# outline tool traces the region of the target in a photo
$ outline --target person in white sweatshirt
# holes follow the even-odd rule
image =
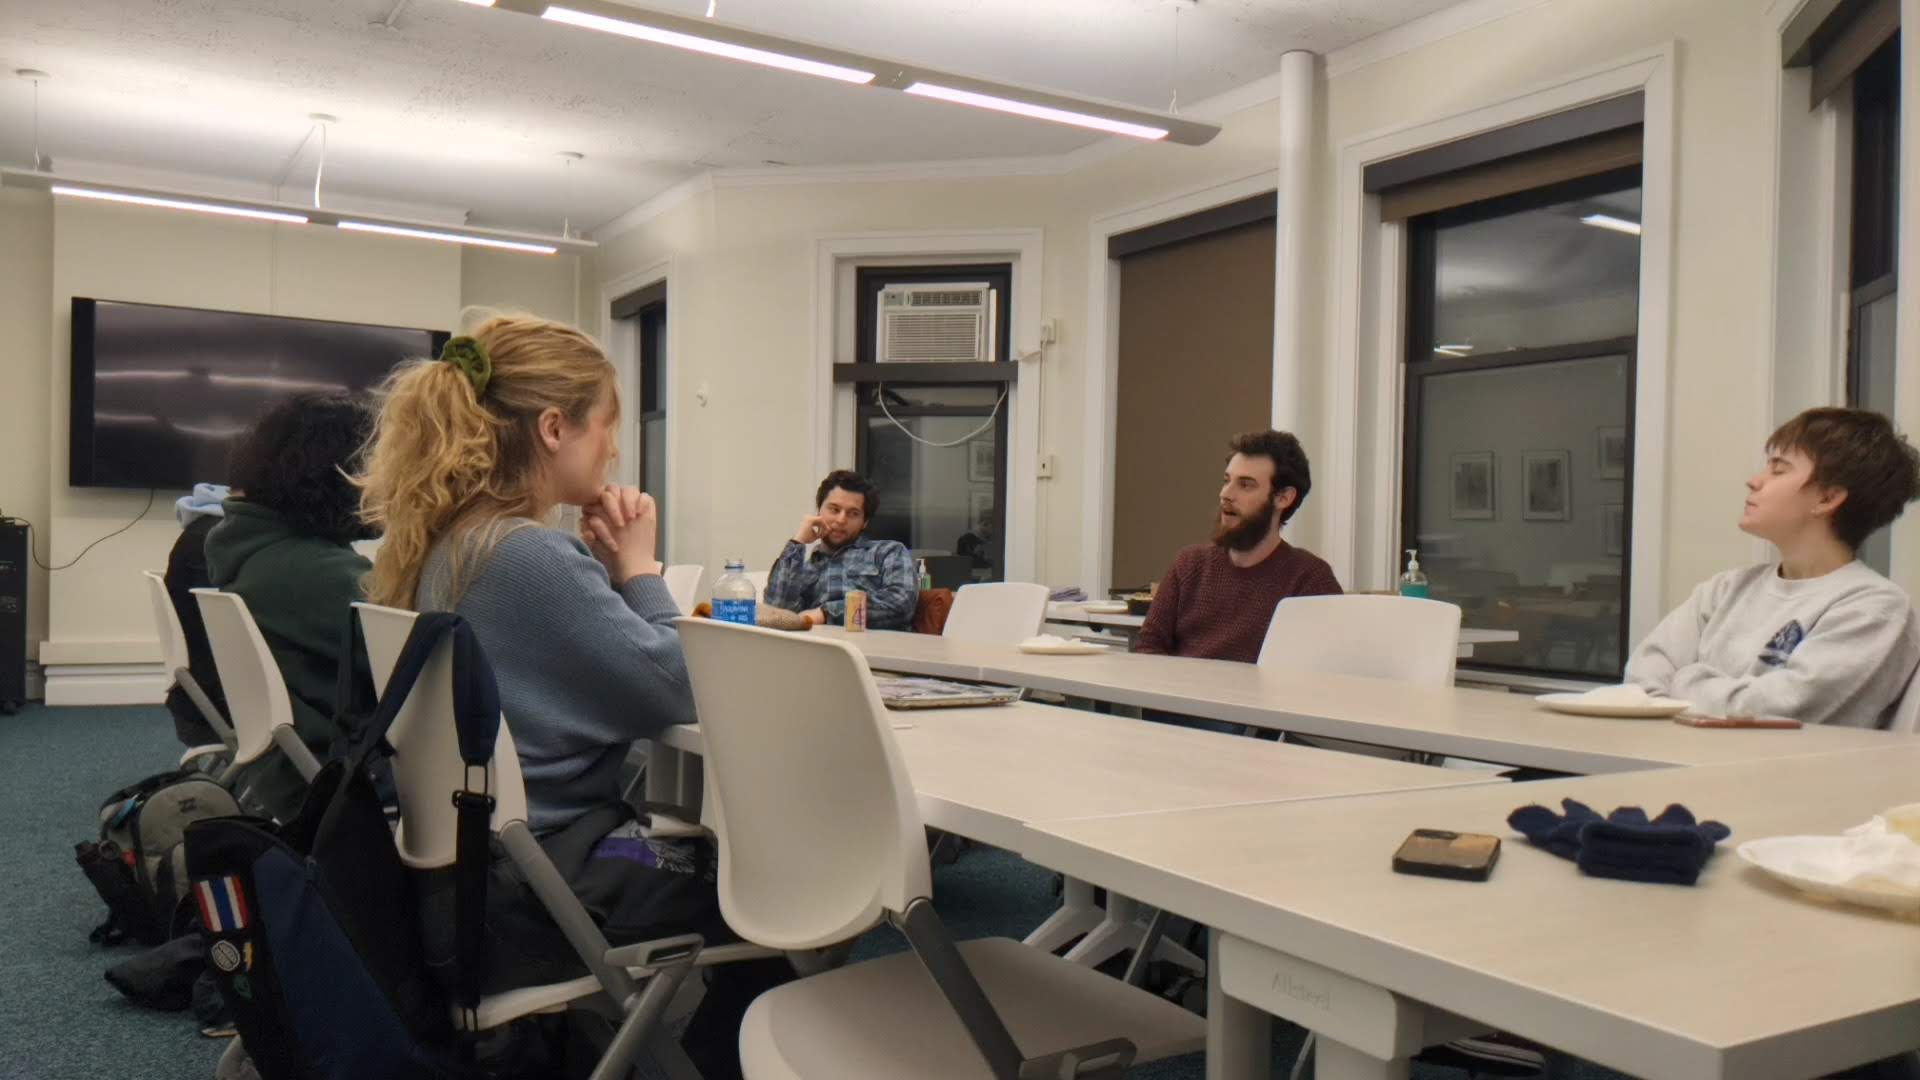
[[[1920,622],[1903,590],[1855,558],[1866,538],[1895,520],[1920,493],[1920,455],[1881,414],[1855,409],[1816,408],[1787,421],[1768,441],[1766,467],[1747,482],[1748,494],[1739,528],[1776,546],[1780,560],[1723,572],[1703,583],[1642,642],[1626,666],[1625,681],[1654,693],[1685,700],[1701,713],[1725,716],[1768,716],[1867,728],[1886,726],[1920,660]]]

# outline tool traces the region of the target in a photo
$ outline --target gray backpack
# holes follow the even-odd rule
[[[112,945],[129,936],[150,946],[164,943],[185,929],[193,914],[183,841],[187,825],[200,819],[238,815],[240,810],[232,795],[207,774],[192,770],[176,770],[155,775],[113,793],[99,808],[99,839],[75,844],[76,861],[108,906],[108,918],[88,935],[93,942]]]

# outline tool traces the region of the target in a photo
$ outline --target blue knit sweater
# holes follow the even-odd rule
[[[620,799],[620,766],[633,740],[654,737],[670,725],[694,722],[694,708],[680,641],[670,622],[681,614],[660,576],[641,576],[615,590],[606,572],[577,537],[529,523],[508,532],[491,551],[461,569],[467,585],[457,599],[453,593],[453,541],[443,541],[430,553],[417,594],[418,611],[456,611],[471,624],[495,671],[504,713],[520,758],[530,806],[530,826],[538,832],[563,826],[592,808]]]

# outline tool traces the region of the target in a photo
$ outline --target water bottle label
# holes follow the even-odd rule
[[[713,603],[713,615],[716,620],[750,626],[756,623],[755,601],[751,599],[737,600],[716,599]]]

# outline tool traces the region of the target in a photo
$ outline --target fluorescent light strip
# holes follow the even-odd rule
[[[916,82],[905,89],[908,94],[1051,121],[1149,140],[1162,140],[1169,134],[1167,130],[1108,118],[922,82]]]
[[[495,5],[495,0],[460,0],[460,2],[482,7],[491,7]]]
[[[1441,345],[1433,348],[1433,352],[1457,358],[1465,357],[1471,353],[1473,347],[1469,345]]]
[[[1581,218],[1582,223],[1595,227],[1636,236],[1642,235],[1642,227],[1640,223],[1604,214],[1595,213]]]
[[[872,72],[806,59],[588,13],[560,6],[550,6],[542,13],[544,19],[721,57],[857,84],[871,83],[876,75]]]
[[[341,219],[336,226],[344,230],[370,232],[459,243],[550,255],[558,251],[555,246],[504,240],[470,235],[368,223]]]
[[[306,216],[298,214],[171,199],[62,185],[53,185],[48,189],[54,194],[119,202],[155,207],[274,221],[293,224],[306,224],[310,221]]]

